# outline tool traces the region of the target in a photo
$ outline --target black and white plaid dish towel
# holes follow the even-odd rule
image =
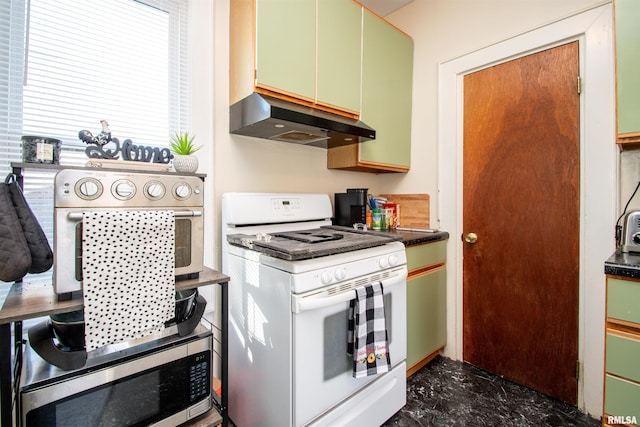
[[[353,378],[359,378],[384,373],[390,371],[390,361],[384,308],[383,289],[381,282],[355,289],[356,298],[350,301],[348,325],[347,353],[353,356]]]

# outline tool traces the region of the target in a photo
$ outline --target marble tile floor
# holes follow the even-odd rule
[[[521,427],[528,426],[543,427],[600,426],[600,421],[579,411],[577,408],[527,388],[491,374],[465,363],[439,356],[407,380],[407,405],[382,425],[386,427],[404,427],[425,426],[434,427],[449,426],[472,427],[491,426],[499,427],[514,426]]]

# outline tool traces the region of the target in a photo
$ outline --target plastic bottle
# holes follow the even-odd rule
[[[381,210],[380,208],[375,208],[373,209],[372,218],[372,229],[375,230],[381,230],[382,215]]]

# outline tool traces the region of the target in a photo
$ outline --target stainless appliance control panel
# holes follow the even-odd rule
[[[152,174],[136,172],[119,172],[100,169],[94,171],[67,169],[59,171],[55,178],[55,207],[116,207],[120,206],[135,207],[179,207],[202,206],[204,201],[203,188],[204,183],[199,177],[174,174]]]

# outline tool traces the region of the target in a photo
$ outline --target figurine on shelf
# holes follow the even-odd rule
[[[87,130],[81,130],[78,135],[79,139],[88,144],[93,144],[103,146],[112,141],[111,132],[108,126],[108,123],[105,119],[100,121],[102,128],[101,132],[97,136],[93,136],[91,132]]]
[[[81,130],[78,134],[79,139],[89,146],[85,150],[86,155],[91,159],[101,159],[118,160],[121,153],[123,160],[128,161],[147,162],[165,164],[169,163],[173,156],[168,148],[161,149],[157,147],[134,145],[131,139],[126,139],[121,147],[118,138],[112,137],[107,120],[101,120],[102,131],[95,136],[89,130]],[[104,146],[110,143],[115,144],[115,149],[110,149]]]

